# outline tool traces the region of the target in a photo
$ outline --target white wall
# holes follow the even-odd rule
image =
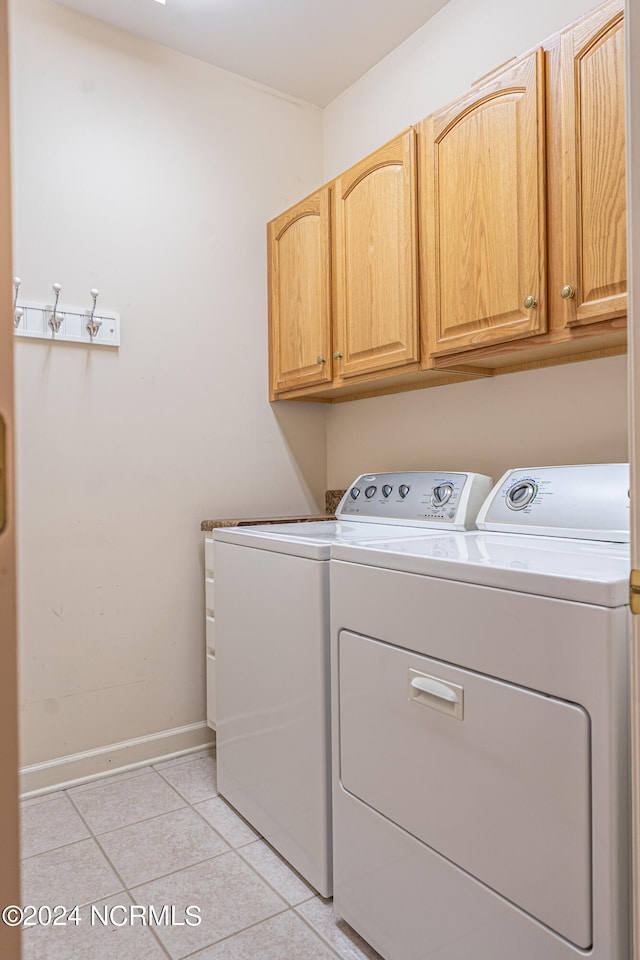
[[[342,488],[361,470],[400,469],[405,467],[474,469],[497,477],[508,466],[627,459],[626,357],[617,357],[413,392],[331,406],[328,418],[328,486]],[[463,93],[477,78],[542,41],[596,5],[588,0],[536,0],[535,4],[507,0],[451,0],[444,9],[324,110],[324,177],[330,179],[402,130]]]
[[[12,45],[15,261],[24,300],[50,302],[52,282],[62,283],[61,306],[88,306],[90,287],[100,288],[99,307],[122,312],[122,344],[119,351],[22,341],[16,346],[22,720],[22,763],[30,764],[204,720],[204,642],[200,523],[205,517],[315,512],[326,487],[325,409],[295,405],[271,408],[268,402],[265,222],[322,182],[322,112],[219,70],[111,28],[45,0],[13,0]]]
[[[324,109],[324,179],[332,178],[407,127],[417,122],[463,93],[478,79],[513,57],[536,45],[596,5],[598,0],[514,0],[451,0],[428,22]]]
[[[360,472],[400,469],[431,469],[473,470],[497,478],[509,467],[607,461],[617,462],[627,460],[626,357],[616,357],[509,375],[343,404],[331,410],[328,471],[330,487],[343,488]]]

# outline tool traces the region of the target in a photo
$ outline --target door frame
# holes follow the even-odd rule
[[[4,463],[0,462],[5,488],[3,498],[4,527],[0,534],[0,638],[2,661],[0,677],[0,820],[3,829],[0,844],[0,905],[20,904],[18,790],[16,566],[15,553],[14,441],[13,398],[13,339],[11,192],[9,92],[8,0],[0,0],[0,415],[4,428]],[[0,956],[20,960],[20,929],[0,922]]]
[[[630,484],[631,496],[631,568],[640,570],[640,375],[634,377],[634,371],[640,371],[640,4],[635,0],[625,0],[627,148],[627,233],[629,297],[628,311],[629,431]],[[631,655],[630,678],[631,720],[632,890],[631,908],[633,931],[633,959],[640,960],[640,617],[631,617]]]

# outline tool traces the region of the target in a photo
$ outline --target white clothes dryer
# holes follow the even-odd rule
[[[335,911],[389,960],[629,960],[628,583],[630,566],[629,537],[628,466],[616,464],[508,471],[478,513],[479,532],[367,545],[335,544],[331,562],[334,897]]]
[[[218,791],[325,897],[332,891],[331,837],[329,637],[329,562],[331,546],[336,543],[379,541],[391,537],[435,534],[474,527],[477,511],[491,487],[490,478],[468,473],[436,472],[366,474],[354,481],[339,505],[335,520],[219,529],[214,531],[214,564],[216,575],[216,666]]]

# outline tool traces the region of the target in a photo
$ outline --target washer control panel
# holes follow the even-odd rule
[[[479,529],[525,534],[624,542],[629,541],[630,513],[628,464],[594,464],[514,469],[507,471],[493,489],[478,513],[477,524]]]
[[[489,477],[473,473],[424,471],[413,472],[370,474],[362,475],[355,480],[345,494],[335,514],[339,518],[358,519],[415,526],[422,525],[433,528],[442,526],[454,530],[475,529],[475,521],[478,510],[491,489],[492,481]]]

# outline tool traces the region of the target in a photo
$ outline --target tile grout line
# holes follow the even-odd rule
[[[124,889],[128,896],[134,904],[138,904],[138,899],[134,895],[129,887],[125,883],[123,878],[113,863],[100,843],[98,837],[93,836],[96,842],[103,855],[118,878],[123,884]],[[150,931],[162,950],[169,959],[174,960],[157,933],[154,926],[150,924],[145,924]]]
[[[21,858],[21,863],[25,864],[37,857],[45,855],[49,853],[53,853],[86,841],[95,839],[93,833],[88,836],[76,839],[52,848]]]
[[[107,854],[99,840],[97,835],[92,831],[90,826],[85,819],[80,811],[76,807],[77,814],[90,832],[92,838],[98,847],[105,859],[117,878],[122,884],[124,890],[132,902],[136,904],[136,899],[132,894],[121,875]],[[168,959],[168,960],[174,960],[162,942],[152,926],[148,926],[154,938]]]
[[[312,891],[307,899],[299,901],[296,905],[289,903],[281,892],[248,860],[242,855],[241,850],[246,848],[255,843],[260,842],[264,843],[273,854],[280,859],[280,856],[264,837],[255,830],[220,794],[215,795],[240,819],[252,829],[256,835],[250,840],[235,847],[229,845],[232,852],[236,852],[247,866],[275,893],[286,903],[289,909],[294,909],[294,906],[307,902],[320,894]],[[301,877],[288,862],[283,860],[284,866],[293,872],[296,878]],[[213,829],[215,829],[192,804],[192,809]],[[223,835],[218,832],[224,842],[229,843]]]
[[[208,797],[204,797],[200,799],[192,801],[182,794],[179,789],[166,778],[161,770],[153,768],[155,773],[159,775],[167,785],[171,787],[180,796],[181,796],[188,805],[192,806],[196,803],[200,803],[219,795],[217,792],[217,783],[216,786],[216,793]],[[182,764],[176,764],[177,767],[182,766]]]
[[[174,815],[189,809],[194,809],[191,805],[187,803],[185,805],[158,813],[152,816],[148,817],[128,823],[123,824],[117,827],[97,833],[91,830],[93,837],[105,837],[131,827],[137,827],[143,824],[148,823],[161,817]],[[220,838],[224,842],[224,838],[213,828],[211,824],[207,824]]]
[[[310,888],[308,898],[291,904],[278,889],[243,855],[242,850],[254,843],[262,842],[277,859],[282,861],[282,866],[303,883],[303,879],[271,846],[217,791],[210,796],[191,801],[154,766],[150,766],[140,777],[154,771],[181,801],[181,806],[158,814],[98,833],[93,830],[74,801],[74,794],[70,794],[68,790],[54,791],[58,795],[42,799],[42,805],[46,805],[49,800],[66,798],[90,835],[51,849],[60,850],[88,839],[94,840],[98,848],[117,880],[122,886],[122,890],[134,903],[138,903],[138,896],[132,892],[135,888],[167,878],[186,869],[200,865],[216,859],[229,853],[236,853],[241,862],[275,895],[284,907],[271,915],[199,948],[195,951],[183,956],[180,960],[186,960],[211,947],[225,942],[277,917],[290,913],[307,928],[316,940],[329,950],[332,956],[344,960],[345,955],[326,938],[306,917],[299,913],[298,909],[316,898],[323,899]],[[102,845],[100,838],[128,827],[134,827],[160,817],[178,813],[186,808],[192,810],[198,817],[228,848],[221,853],[154,878],[136,884],[131,888],[127,885]],[[220,799],[229,812],[255,834],[251,839],[234,847],[226,839],[201,813],[197,806],[215,798]],[[152,925],[149,925],[153,936],[165,956],[171,960],[175,960],[169,950],[160,939]],[[169,764],[166,768],[176,767],[205,758],[206,754],[202,757],[193,757],[187,756]],[[97,784],[93,789],[77,791],[78,796],[98,790],[105,786],[116,784],[108,776],[105,783]],[[125,783],[135,777],[128,777],[119,782]],[[109,899],[116,893],[100,899]],[[25,861],[33,858],[28,856]]]
[[[250,870],[276,895],[283,905],[283,909],[278,911],[270,916],[278,916],[292,910],[292,905],[288,903],[282,895],[238,853],[237,848],[232,847],[225,839],[202,815],[195,807],[195,803],[201,803],[219,796],[217,793],[210,797],[192,802],[184,798],[185,802],[185,806],[180,808],[156,815],[158,817],[178,812],[183,809],[191,809],[207,827],[227,845],[229,849],[213,856],[189,865],[194,867],[226,855],[230,853],[235,853]],[[119,881],[122,883],[123,889],[128,895],[134,903],[138,903],[138,897],[135,892],[135,888],[164,879],[179,873],[188,868],[182,868],[160,876],[142,882],[129,887],[127,885],[106,851],[100,842],[100,837],[124,828],[128,826],[136,826],[141,823],[149,822],[157,817],[155,817],[151,817],[141,821],[136,821],[132,824],[128,824],[110,831],[106,831],[100,834],[95,833],[85,819],[81,812],[73,802],[72,797],[68,798],[73,805],[86,828],[90,831],[91,837],[95,842]],[[227,939],[232,936],[239,934],[263,921],[258,921],[254,924],[251,924],[247,927],[237,931],[227,937],[214,941],[198,948],[194,953],[197,953]],[[163,950],[169,958],[169,960],[173,959],[152,926],[148,927]],[[259,834],[256,834],[255,840],[248,841],[248,843],[240,846],[246,846],[252,842],[256,842],[263,839]],[[178,795],[180,791],[167,781],[165,781]],[[234,810],[235,815],[244,821]],[[186,956],[193,956],[193,953]],[[224,798],[220,798],[225,803]]]
[[[248,843],[237,849],[238,854],[249,867],[288,904],[289,908],[292,909],[317,897],[319,894],[313,890],[308,897],[293,904],[286,900],[283,894],[276,889],[257,869],[253,864],[242,855],[241,850],[252,844]],[[280,859],[280,856],[264,837],[259,836],[255,842],[263,842],[273,854]],[[307,883],[301,877],[287,861],[283,861],[284,866],[293,872],[295,879],[300,879],[302,883]]]
[[[197,801],[198,805],[213,799],[219,799],[246,825],[248,825],[255,835],[252,839],[248,840],[244,843],[239,844],[234,848],[225,838],[206,818],[197,808],[196,804],[189,804],[194,812],[212,829],[229,845],[232,850],[236,850],[258,840],[265,839],[253,829],[243,817],[232,808],[221,795],[217,794],[202,801]]]
[[[29,809],[57,799],[61,799],[65,791],[61,789],[55,789],[50,792],[31,797],[19,798],[19,805],[21,810]]]
[[[230,940],[275,918],[283,916],[287,913],[295,911],[289,906],[288,908],[277,912],[269,916],[250,924],[246,927],[225,936],[203,947],[198,948],[197,950],[180,958],[180,960],[190,960],[190,958],[196,957],[201,952],[213,946],[216,946]],[[339,959],[344,960],[344,958]]]
[[[210,797],[195,801],[187,801],[188,806],[198,815],[200,819],[222,839],[222,841],[228,844],[229,850],[217,855],[204,861],[199,861],[202,863],[230,853],[235,853],[242,861],[258,878],[264,884],[282,901],[284,908],[280,910],[268,917],[251,924],[224,937],[214,941],[181,958],[181,960],[188,960],[189,957],[194,957],[203,950],[213,946],[220,944],[277,916],[281,916],[289,912],[293,913],[296,916],[293,905],[288,902],[281,893],[261,874],[257,870],[253,865],[244,858],[240,852],[241,848],[249,846],[252,843],[261,842],[268,843],[258,832],[254,831],[256,837],[237,847],[231,846],[222,834],[220,834],[206,818],[201,814],[196,805],[211,799],[219,798],[232,812],[236,816],[252,830],[254,829],[231,805],[227,804],[227,801],[217,792]],[[325,942],[322,937],[321,939],[315,930],[306,924],[318,938]],[[165,879],[173,874],[168,874],[156,879]],[[134,901],[136,899],[133,893],[129,891]],[[307,899],[313,899],[315,894],[313,894]],[[290,869],[292,869],[288,864],[284,864]],[[300,901],[301,904],[309,901]],[[173,871],[177,873],[181,871]]]
[[[297,908],[317,897],[323,900],[318,893],[312,893],[309,898],[294,905],[287,902],[281,893],[248,861],[240,854],[240,849],[248,846],[252,843],[261,841],[267,845],[269,849],[277,856],[279,856],[261,834],[257,834],[256,839],[245,844],[241,844],[239,848],[232,848],[232,852],[237,852],[247,866],[278,896],[286,903],[287,908],[272,916],[279,916],[289,912],[293,913],[332,953],[339,960],[345,960],[344,954],[340,953],[304,916],[298,913]],[[266,921],[262,920],[215,942],[212,945],[224,942],[224,941]],[[243,822],[248,823],[220,794],[216,794]],[[188,957],[193,957],[198,951],[194,952],[181,960],[188,960]],[[285,860],[285,866],[289,869],[293,869]],[[191,805],[195,811],[195,805]]]
[[[77,805],[74,801],[73,795],[66,794],[68,798],[83,821],[91,832],[93,836],[98,836],[113,832],[126,826],[131,826],[151,820],[166,813],[170,813],[191,805],[189,801],[185,798],[167,781],[162,778],[163,782],[174,792],[177,798],[181,801],[181,805],[170,810],[166,810],[153,816],[145,817],[127,824],[123,824],[119,827],[113,827],[98,834],[93,830],[82,815]],[[93,791],[82,791],[78,796],[82,796]],[[129,781],[120,781],[124,783]]]
[[[339,950],[316,928],[303,915],[299,913],[297,907],[292,907],[293,911],[296,915],[309,929],[313,931],[324,944],[341,960],[345,960],[345,954]],[[330,899],[328,898],[319,898],[322,899]],[[301,906],[302,904],[297,905]]]
[[[260,878],[278,897],[282,901],[284,908],[269,916],[236,931],[222,938],[214,940],[209,943],[199,946],[196,950],[189,954],[181,956],[179,960],[187,960],[188,957],[192,957],[207,949],[233,937],[273,917],[282,915],[292,909],[282,896],[275,891],[261,876]],[[152,879],[135,886],[144,886],[148,884],[157,882],[159,880],[164,880],[193,866],[198,866],[216,859],[232,854],[237,854],[237,852],[233,847],[228,850],[215,856],[172,872]],[[139,901],[134,888],[126,888],[127,893],[130,895],[135,904]],[[243,858],[243,863],[250,867]],[[170,960],[176,959],[170,956]]]
[[[117,771],[107,772],[102,776],[80,782],[75,781],[70,785],[59,787],[59,791],[69,795],[81,795],[99,790],[112,785],[127,782],[150,774],[153,770],[152,766],[146,765],[132,770],[119,773]]]
[[[92,838],[93,834],[84,818],[80,817],[82,823],[89,832],[89,836],[77,838],[50,848],[28,856],[20,856],[20,863],[26,863],[34,858],[43,854],[52,852],[63,849]],[[70,798],[66,797],[62,791],[61,794],[51,799],[60,800],[66,798],[71,804],[72,810],[74,814],[79,815],[76,807],[71,803]],[[41,806],[44,804],[35,804],[34,806]],[[21,822],[23,820],[21,811]],[[21,848],[22,851],[22,843]]]
[[[158,770],[158,767],[169,768],[181,766],[185,763],[197,761],[203,759],[215,759],[215,747],[208,750],[202,751],[200,755],[195,754],[178,757],[171,760],[160,760],[155,763],[151,761],[150,766],[154,769]]]
[[[338,953],[331,943],[324,938],[302,915],[298,913],[296,908],[320,896],[317,892],[311,894],[307,899],[300,901],[296,904],[290,904],[284,897],[281,892],[276,889],[271,882],[264,877],[240,852],[242,848],[248,847],[251,843],[262,842],[266,844],[268,848],[276,857],[280,856],[262,835],[255,831],[256,835],[255,839],[247,842],[246,844],[241,844],[237,847],[231,847],[232,852],[236,852],[247,866],[257,875],[260,880],[264,883],[278,896],[286,903],[287,909],[274,916],[290,911],[310,929],[340,960],[344,960],[344,955]],[[245,823],[253,830],[254,829],[242,815],[237,812],[220,794],[216,794],[235,815]],[[192,808],[196,812],[208,823],[205,819],[199,812],[194,804],[190,804]],[[284,860],[285,867],[293,871],[293,867]],[[244,931],[241,930],[229,936],[233,936]],[[294,872],[297,878],[299,875],[295,870]],[[258,924],[253,924],[250,926],[255,926]],[[196,801],[200,803],[205,801]],[[223,942],[222,940],[215,942]],[[222,837],[223,841],[226,838]],[[251,929],[249,927],[244,929]],[[228,937],[222,939],[229,939]]]
[[[138,895],[134,895],[134,891],[138,888],[167,879],[188,869],[205,864],[218,859],[236,851],[229,849],[220,853],[188,865],[169,872],[140,882],[132,885],[126,889],[136,900]],[[101,851],[104,848],[100,847]]]

